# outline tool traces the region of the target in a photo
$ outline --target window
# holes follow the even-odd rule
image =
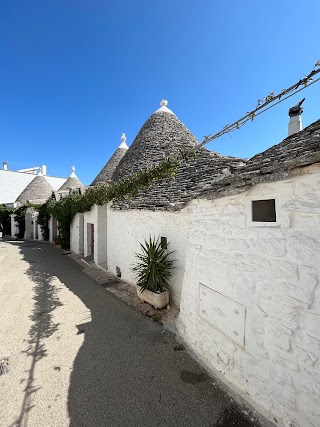
[[[165,248],[166,250],[167,246],[167,238],[165,237],[161,237],[161,248]]]
[[[252,221],[255,222],[276,222],[276,214],[275,199],[269,199],[265,200],[256,200],[252,201]]]

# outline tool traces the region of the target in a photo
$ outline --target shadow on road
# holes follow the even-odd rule
[[[52,313],[60,304],[57,291],[51,282],[53,276],[57,277],[90,310],[92,321],[81,325],[75,325],[75,334],[84,333],[84,342],[75,359],[71,375],[68,396],[68,408],[70,420],[69,427],[87,427],[172,426],[230,426],[221,422],[221,415],[232,406],[230,399],[194,361],[172,335],[155,322],[136,312],[103,288],[82,272],[82,267],[51,245],[27,243],[20,243],[20,249],[25,261],[30,263],[27,273],[35,283],[34,308],[31,318],[33,324],[30,330],[28,345],[26,352],[32,359],[24,399],[19,418],[14,426],[27,427],[27,415],[32,407],[32,396],[37,390],[34,380],[34,372],[37,361],[46,356],[45,339],[57,331],[59,325],[53,322]],[[232,423],[233,427],[253,427],[252,423],[245,420],[238,414],[240,422]],[[68,345],[62,339],[60,345]]]
[[[58,290],[51,284],[52,275],[44,269],[41,268],[41,264],[38,262],[40,258],[39,246],[34,244],[28,244],[24,242],[15,242],[11,244],[20,245],[20,250],[24,257],[24,260],[28,262],[30,266],[26,272],[31,278],[34,284],[34,294],[33,298],[34,302],[34,306],[30,318],[32,325],[28,333],[27,346],[23,352],[30,356],[31,362],[26,379],[22,379],[26,384],[24,390],[24,398],[22,404],[20,413],[17,419],[12,425],[12,427],[26,427],[28,424],[28,415],[33,406],[32,401],[32,397],[38,390],[36,385],[34,376],[37,362],[47,355],[45,344],[45,340],[57,331],[59,325],[53,322],[52,313],[57,307],[62,305],[58,297]]]

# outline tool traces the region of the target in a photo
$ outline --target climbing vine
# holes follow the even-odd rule
[[[19,226],[20,236],[23,237],[25,233],[25,217],[27,206],[28,205],[22,205],[14,210],[15,218],[15,219],[19,224]]]
[[[182,152],[173,159],[168,159],[162,162],[158,165],[141,171],[126,179],[122,179],[116,182],[95,187],[89,187],[84,194],[72,194],[57,201],[50,199],[41,207],[41,215],[43,219],[48,215],[52,215],[58,220],[59,236],[59,243],[63,249],[69,249],[70,245],[70,225],[74,216],[78,213],[82,213],[90,211],[95,204],[102,205],[114,200],[121,200],[132,197],[137,194],[140,189],[149,187],[156,181],[170,176],[174,176],[181,161],[195,156],[194,151]]]
[[[38,211],[38,214],[37,221],[40,226],[42,235],[42,239],[45,241],[49,241],[49,226],[50,216],[49,208],[51,201],[51,199],[47,200],[43,205],[38,206],[34,208]]]

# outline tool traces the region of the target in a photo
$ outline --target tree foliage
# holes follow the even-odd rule
[[[19,226],[20,236],[23,237],[25,233],[25,217],[27,206],[28,205],[22,205],[14,210],[15,218],[15,219],[19,224]]]
[[[4,235],[10,235],[11,233],[11,221],[10,214],[12,214],[14,210],[12,209],[14,208],[8,208],[4,206],[0,206],[0,223],[1,223],[3,227],[3,231]]]

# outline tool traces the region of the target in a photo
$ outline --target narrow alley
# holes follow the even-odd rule
[[[172,426],[251,427],[260,425],[255,416],[249,413],[242,407],[236,407],[233,399],[226,395],[176,340],[175,336],[157,323],[135,311],[84,274],[81,266],[54,246],[38,242],[6,241],[0,243],[0,290],[1,300],[0,323],[0,359],[3,368],[0,377],[1,402],[0,407],[0,427],[33,427]]]

